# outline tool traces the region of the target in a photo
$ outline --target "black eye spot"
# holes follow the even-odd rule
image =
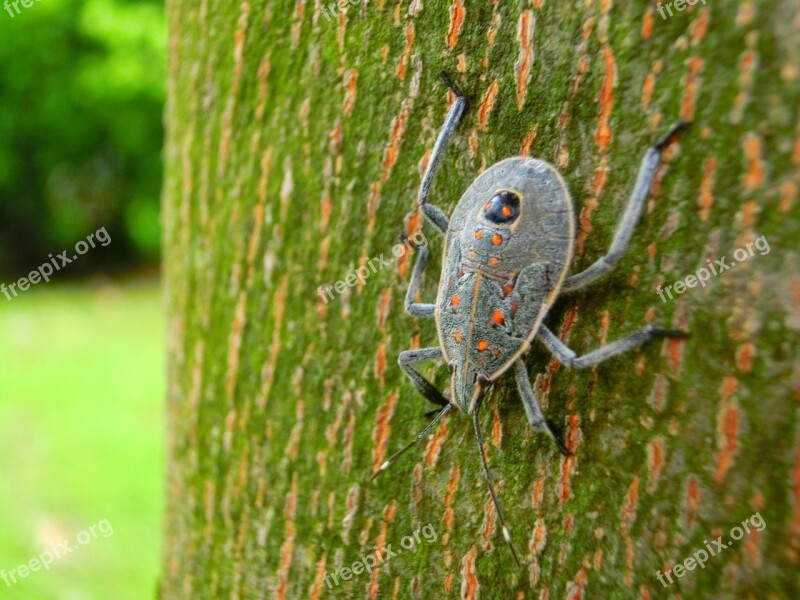
[[[489,202],[483,208],[484,218],[493,223],[500,224],[506,224],[515,220],[519,215],[519,211],[520,199],[518,195],[509,191],[501,191],[494,195]]]

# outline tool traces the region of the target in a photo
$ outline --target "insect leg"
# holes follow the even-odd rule
[[[429,251],[427,246],[421,246],[418,250],[418,256],[411,278],[405,299],[404,306],[406,311],[413,316],[433,316],[435,309],[435,304],[426,304],[413,302],[416,298],[421,282],[421,277],[427,263],[429,256]]]
[[[449,220],[442,210],[428,202],[432,183],[439,166],[447,145],[459,122],[464,112],[467,102],[466,98],[460,88],[452,82],[445,72],[441,72],[440,76],[455,94],[456,98],[449,111],[435,143],[423,177],[418,196],[418,203],[427,219],[443,233],[447,231]]]
[[[670,338],[687,338],[688,334],[682,331],[659,329],[649,325],[638,331],[614,342],[608,344],[581,356],[577,356],[575,352],[568,347],[543,324],[539,331],[539,338],[551,353],[555,355],[559,361],[571,368],[584,368],[594,366],[607,359],[625,352],[640,344],[646,343],[657,339]]]
[[[688,123],[680,122],[660,141],[649,149],[643,158],[634,188],[622,217],[618,225],[608,253],[600,258],[585,270],[566,279],[561,292],[569,292],[577,290],[595,281],[615,268],[617,264],[626,250],[632,236],[634,228],[646,201],[649,196],[657,170],[660,164],[663,150],[670,145],[679,134],[688,127]]]
[[[502,530],[503,536],[518,566],[522,567],[514,548],[509,530],[506,524],[503,512],[494,489],[492,476],[487,463],[484,448],[483,438],[480,427],[478,417],[478,407],[473,413],[473,421],[477,442],[485,477],[493,503],[495,507]]]
[[[370,478],[370,481],[374,480],[377,476],[388,468],[396,459],[398,457],[426,436],[431,429],[451,410],[452,405],[448,404],[444,408],[436,412],[438,413],[428,424],[415,438],[415,439],[405,445],[399,450],[392,455],[375,471]]]
[[[550,423],[545,419],[537,396],[531,385],[527,370],[523,360],[520,357],[516,362],[516,376],[517,384],[520,396],[522,398],[526,414],[532,427],[549,435],[556,444],[560,452],[565,456],[569,456],[570,453],[559,438]]]
[[[406,372],[417,390],[427,399],[438,406],[444,407],[450,405],[438,389],[434,386],[417,371],[413,368],[412,364],[420,361],[441,358],[443,355],[441,348],[437,347],[404,351],[399,354],[398,363],[402,369]]]

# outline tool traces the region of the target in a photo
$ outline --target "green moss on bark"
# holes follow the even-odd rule
[[[171,47],[164,200],[169,360],[170,462],[162,598],[441,597],[791,597],[795,591],[800,529],[798,439],[800,280],[797,267],[800,61],[797,5],[787,1],[708,1],[663,20],[652,7],[612,2],[362,2],[335,23],[320,15],[320,2],[235,3],[170,1]],[[546,322],[580,353],[651,322],[689,329],[689,342],[656,344],[588,371],[568,371],[535,344],[527,360],[548,409],[576,455],[566,462],[543,436],[530,431],[511,381],[502,380],[483,414],[490,460],[525,569],[516,569],[493,520],[468,420],[458,413],[374,486],[364,482],[374,466],[423,427],[425,406],[394,362],[399,350],[436,344],[434,323],[410,318],[401,309],[411,262],[396,262],[325,305],[316,293],[390,248],[420,222],[415,201],[422,165],[447,109],[446,91],[435,76],[441,68],[453,73],[473,101],[435,183],[435,202],[449,212],[476,172],[522,148],[559,166],[572,191],[581,229],[575,272],[605,252],[647,146],[680,117],[695,124],[671,152],[620,269],[592,288],[561,300]],[[759,510],[767,529],[748,536],[665,590],[654,576]],[[763,235],[772,249],[664,304],[655,287],[668,285]],[[398,548],[403,537],[430,522],[439,538],[329,590],[324,577],[386,543]],[[438,274],[434,260],[422,293],[432,299]],[[425,370],[444,388],[447,370],[432,365]],[[520,88],[518,66],[530,61],[530,82]],[[422,225],[435,253],[442,248],[430,226]]]

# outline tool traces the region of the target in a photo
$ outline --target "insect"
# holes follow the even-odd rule
[[[579,357],[542,322],[558,295],[583,288],[614,269],[627,247],[651,187],[664,150],[688,124],[681,122],[645,153],[632,193],[607,253],[582,272],[569,276],[574,248],[575,228],[573,203],[563,178],[553,166],[535,158],[515,157],[502,160],[481,173],[464,193],[450,217],[429,201],[431,186],[448,143],[465,111],[467,100],[460,88],[442,71],[440,76],[456,96],[437,138],[419,189],[418,203],[428,222],[445,235],[444,260],[435,304],[417,303],[416,298],[429,256],[428,246],[420,247],[405,300],[405,310],[412,316],[435,318],[440,346],[401,352],[398,362],[418,391],[438,407],[425,414],[435,416],[418,436],[387,459],[373,475],[373,479],[422,438],[454,407],[471,416],[485,477],[506,541],[517,564],[520,564],[494,488],[483,447],[483,438],[478,418],[481,402],[498,378],[513,367],[518,389],[530,426],[550,436],[564,455],[570,455],[550,423],[545,419],[522,357],[536,337],[564,365],[574,368],[588,368],[646,342],[665,337],[684,338],[685,332],[648,327]],[[417,362],[444,358],[451,373],[449,399],[412,366]]]

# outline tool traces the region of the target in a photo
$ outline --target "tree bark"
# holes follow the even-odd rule
[[[255,2],[169,0],[170,48],[164,205],[165,285],[169,318],[169,459],[162,598],[524,598],[797,597],[800,548],[800,272],[797,265],[800,169],[800,16],[793,0],[698,0],[695,4],[588,1],[362,0],[341,11],[311,0]],[[410,318],[402,309],[414,254],[391,255],[399,238],[423,230],[435,257],[443,244],[416,206],[417,187],[452,96],[436,76],[444,68],[471,99],[433,188],[433,202],[449,213],[475,175],[502,158],[522,154],[549,160],[563,174],[574,199],[578,229],[574,273],[606,252],[648,145],[682,118],[694,124],[667,153],[634,238],[618,269],[592,287],[559,300],[545,322],[580,354],[648,324],[690,330],[691,338],[653,343],[589,370],[569,370],[535,342],[526,360],[547,414],[574,455],[564,458],[549,438],[529,428],[511,376],[502,378],[481,412],[487,452],[523,568],[517,567],[503,541],[482,474],[469,418],[456,411],[372,485],[366,479],[390,454],[424,428],[426,404],[395,364],[399,351],[438,344],[433,320]],[[767,242],[730,270],[662,301],[657,292],[762,237]],[[766,524],[680,577],[673,567],[756,513]],[[388,545],[398,554],[366,574],[339,570]],[[381,255],[390,262],[351,287],[347,276]],[[432,260],[419,300],[435,298],[439,260]],[[404,550],[403,540],[428,524],[437,536]],[[444,391],[448,369],[432,362],[421,369]],[[339,282],[345,293],[318,294],[318,288]],[[655,573],[670,569],[673,583],[661,584]]]

